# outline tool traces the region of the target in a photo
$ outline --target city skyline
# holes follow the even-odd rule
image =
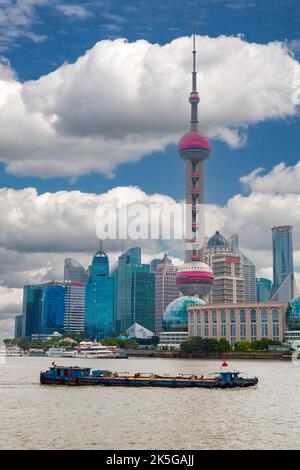
[[[120,196],[125,202],[140,201],[150,204],[158,200],[178,202],[183,196],[183,188],[175,182],[182,176],[182,164],[177,155],[176,144],[185,128],[189,109],[185,98],[189,88],[190,28],[182,25],[172,32],[167,24],[165,38],[159,37],[158,31],[148,31],[142,42],[136,34],[126,35],[131,19],[124,13],[114,17],[108,6],[104,11],[88,5],[78,9],[66,8],[58,1],[53,9],[49,4],[46,9],[33,2],[32,11],[17,12],[28,17],[28,27],[15,26],[14,37],[19,45],[20,52],[2,37],[1,80],[5,105],[12,110],[10,116],[2,115],[5,143],[0,139],[1,178],[0,205],[2,216],[2,233],[0,255],[0,331],[11,327],[11,316],[20,312],[22,285],[62,279],[61,267],[64,258],[73,258],[85,265],[97,244],[93,219],[97,205]],[[295,271],[299,286],[300,256],[299,174],[297,129],[298,123],[297,92],[298,74],[300,70],[296,30],[291,27],[290,32],[270,27],[263,33],[246,25],[245,17],[257,18],[259,8],[271,15],[279,9],[266,0],[263,6],[253,9],[240,0],[236,9],[219,4],[231,20],[224,30],[209,26],[214,10],[203,0],[197,21],[204,20],[200,27],[196,20],[201,90],[201,125],[212,141],[212,154],[207,167],[207,237],[219,229],[227,238],[233,233],[240,233],[242,250],[256,264],[258,277],[272,278],[272,264],[270,230],[273,226],[290,225],[294,228]],[[53,38],[39,33],[49,16],[63,21],[65,28],[64,55],[65,66],[54,55]],[[140,243],[146,262],[167,252],[177,265],[182,261],[182,244],[171,242],[163,244],[151,241]],[[72,53],[68,42],[78,28],[87,28],[100,15],[105,25],[117,26],[114,33],[104,28],[98,34],[92,27],[88,44],[80,35]],[[121,242],[108,242],[106,250],[114,264],[121,250]],[[54,140],[48,140],[48,155],[40,136],[52,129]],[[46,55],[37,68],[30,57],[38,50]],[[237,17],[246,35],[238,36],[234,26]],[[76,98],[79,91],[88,108],[81,109]],[[29,146],[33,126],[37,153]],[[68,165],[61,152],[62,147],[67,157],[73,152],[72,165]],[[236,72],[236,55],[242,72],[240,81]],[[65,111],[71,104],[74,110],[71,121]],[[26,56],[28,67],[23,67],[20,51]],[[245,79],[248,84],[246,100],[243,92]],[[160,174],[152,173],[159,160]],[[128,101],[128,90],[138,90]],[[51,90],[53,101],[48,100],[47,90]],[[11,34],[12,25],[8,20],[6,27]],[[58,77],[62,86],[59,91],[56,84]],[[70,81],[78,87],[67,88]],[[141,74],[132,74],[130,70],[139,70]],[[259,82],[250,78],[259,74]],[[85,88],[80,87],[83,80],[88,84]],[[130,107],[131,113],[129,121],[126,113]],[[78,142],[78,153],[72,151]],[[119,38],[128,36],[129,43]],[[270,43],[276,38],[283,43]],[[86,69],[91,71],[86,82]],[[138,137],[132,140],[133,129]],[[56,29],[55,41],[60,34]],[[124,59],[127,65],[124,75]],[[159,65],[159,77],[155,72]],[[205,6],[206,18],[202,17]],[[270,66],[271,76],[266,73]],[[243,109],[238,105],[243,100]]]

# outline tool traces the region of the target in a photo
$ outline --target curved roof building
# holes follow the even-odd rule
[[[224,236],[223,237],[219,231],[215,231],[217,232],[208,240],[207,245],[208,248],[214,248],[219,247],[228,248],[228,243]]]
[[[88,273],[86,269],[77,261],[76,260],[71,258],[67,258],[64,262],[64,281],[67,282],[67,281],[83,283],[84,284],[88,282]]]
[[[300,330],[300,294],[299,296],[293,299],[289,306],[287,311],[286,320],[288,327],[289,330]]]
[[[187,307],[191,305],[204,305],[205,303],[203,300],[196,297],[187,296],[183,296],[178,298],[174,300],[169,304],[165,310],[163,318],[163,330],[166,332],[183,331],[187,331],[188,327],[188,316]]]

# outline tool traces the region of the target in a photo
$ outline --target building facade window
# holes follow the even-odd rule
[[[221,337],[224,338],[225,338],[227,334],[226,327],[226,312],[227,311],[223,310],[221,312]]]
[[[206,338],[209,337],[209,318],[208,311],[205,311],[204,314],[205,327],[204,330],[204,335]]]
[[[212,335],[213,337],[217,337],[217,312],[214,310],[212,313]]]
[[[240,323],[246,323],[246,313],[244,309],[240,310]]]
[[[231,323],[235,323],[235,312],[234,310],[230,310],[230,321]]]
[[[264,307],[261,311],[261,337],[264,338],[268,337],[268,318],[267,311]]]
[[[246,313],[244,309],[241,309],[240,312],[240,339],[241,341],[245,341],[246,339]]]
[[[275,307],[272,311],[272,332],[273,340],[279,340],[279,310],[276,308]]]
[[[230,328],[230,340],[231,346],[234,346],[236,342],[236,327],[235,323],[231,323]]]
[[[251,309],[250,312],[251,331],[251,341],[255,341],[257,338],[257,333],[256,316],[256,311],[255,309]]]

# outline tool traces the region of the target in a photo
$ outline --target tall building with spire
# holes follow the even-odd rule
[[[180,141],[178,147],[180,156],[183,160],[185,165],[186,205],[187,210],[186,225],[186,237],[185,262],[178,270],[177,275],[177,284],[182,294],[203,297],[211,290],[213,282],[213,276],[211,268],[204,261],[204,211],[204,194],[204,161],[209,157],[211,148],[208,138],[198,130],[198,105],[200,100],[197,88],[196,53],[195,42],[195,33],[193,36],[193,52],[192,90],[189,97],[189,102],[191,106],[191,126],[190,131],[183,136]]]
[[[98,252],[94,256],[89,271],[90,276],[89,281],[86,285],[85,294],[85,332],[92,340],[112,336],[115,331],[114,302],[114,279],[109,276],[109,262],[108,257],[103,250],[101,241]]]

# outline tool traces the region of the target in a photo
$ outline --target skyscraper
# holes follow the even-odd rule
[[[23,289],[23,296],[22,335],[30,340],[32,334],[42,334],[42,305],[44,290],[48,284],[39,284],[37,285],[25,285]]]
[[[239,234],[234,234],[228,239],[228,243],[230,248],[232,252],[239,255],[241,259],[242,267],[242,274],[244,278],[244,297],[245,302],[256,302],[256,269],[254,264],[243,252],[239,247]]]
[[[162,330],[162,321],[164,312],[166,308],[173,300],[179,296],[179,292],[178,287],[176,283],[177,269],[170,260],[165,253],[163,260],[159,260],[155,274],[155,331],[158,335]]]
[[[192,92],[190,93],[189,100],[191,107],[191,130],[183,136],[179,143],[179,149],[180,157],[184,160],[185,166],[186,193],[187,221],[186,233],[192,237],[186,239],[185,261],[184,265],[179,268],[177,274],[177,283],[180,290],[184,295],[190,295],[205,296],[210,290],[213,283],[213,277],[211,268],[204,263],[204,248],[200,234],[200,230],[204,233],[204,228],[202,222],[204,219],[204,214],[202,214],[202,221],[200,221],[200,210],[203,211],[204,197],[204,160],[209,157],[211,147],[208,138],[198,130],[198,105],[200,100],[197,89],[196,55],[195,44],[195,34],[193,37],[193,61],[192,84]]]
[[[117,277],[118,286],[117,299],[117,323],[119,331],[125,332],[133,323],[137,323],[154,332],[155,324],[155,274],[150,272],[150,264],[141,264],[141,250],[137,246],[128,250],[119,257],[117,272],[114,273],[114,277]]]
[[[66,287],[65,304],[64,329],[64,331],[72,333],[84,333],[84,325],[85,291],[85,284],[77,282],[71,282],[69,283],[65,283]]]
[[[293,242],[292,235],[293,227],[288,225],[289,226],[278,226],[272,228],[273,256],[273,286],[271,294],[271,300],[290,301],[294,298],[294,276],[293,253]]]
[[[217,304],[220,303],[233,303],[244,302],[244,279],[242,275],[242,271],[241,260],[239,256],[231,253],[226,253],[222,254],[217,254],[213,257],[212,266],[214,274],[214,283],[212,291],[212,302]]]
[[[269,301],[272,288],[272,281],[266,278],[256,278],[256,301],[259,302],[267,302]]]
[[[67,282],[77,282],[84,283],[88,282],[88,273],[86,269],[77,261],[71,258],[67,258],[64,262],[64,281]]]
[[[64,328],[65,308],[65,300],[67,288],[63,283],[53,283],[53,284],[45,286],[43,294],[42,305],[42,333],[45,334],[53,333],[54,331],[63,332]]]
[[[114,278],[109,276],[109,261],[107,256],[101,246],[98,252],[94,255],[90,269],[90,277],[89,281],[86,285],[85,302],[85,332],[92,340],[112,336],[115,330],[114,305]]]
[[[16,317],[15,315],[15,320],[14,337],[17,338],[18,338],[22,336],[22,329],[23,319],[23,315],[17,315]]]

